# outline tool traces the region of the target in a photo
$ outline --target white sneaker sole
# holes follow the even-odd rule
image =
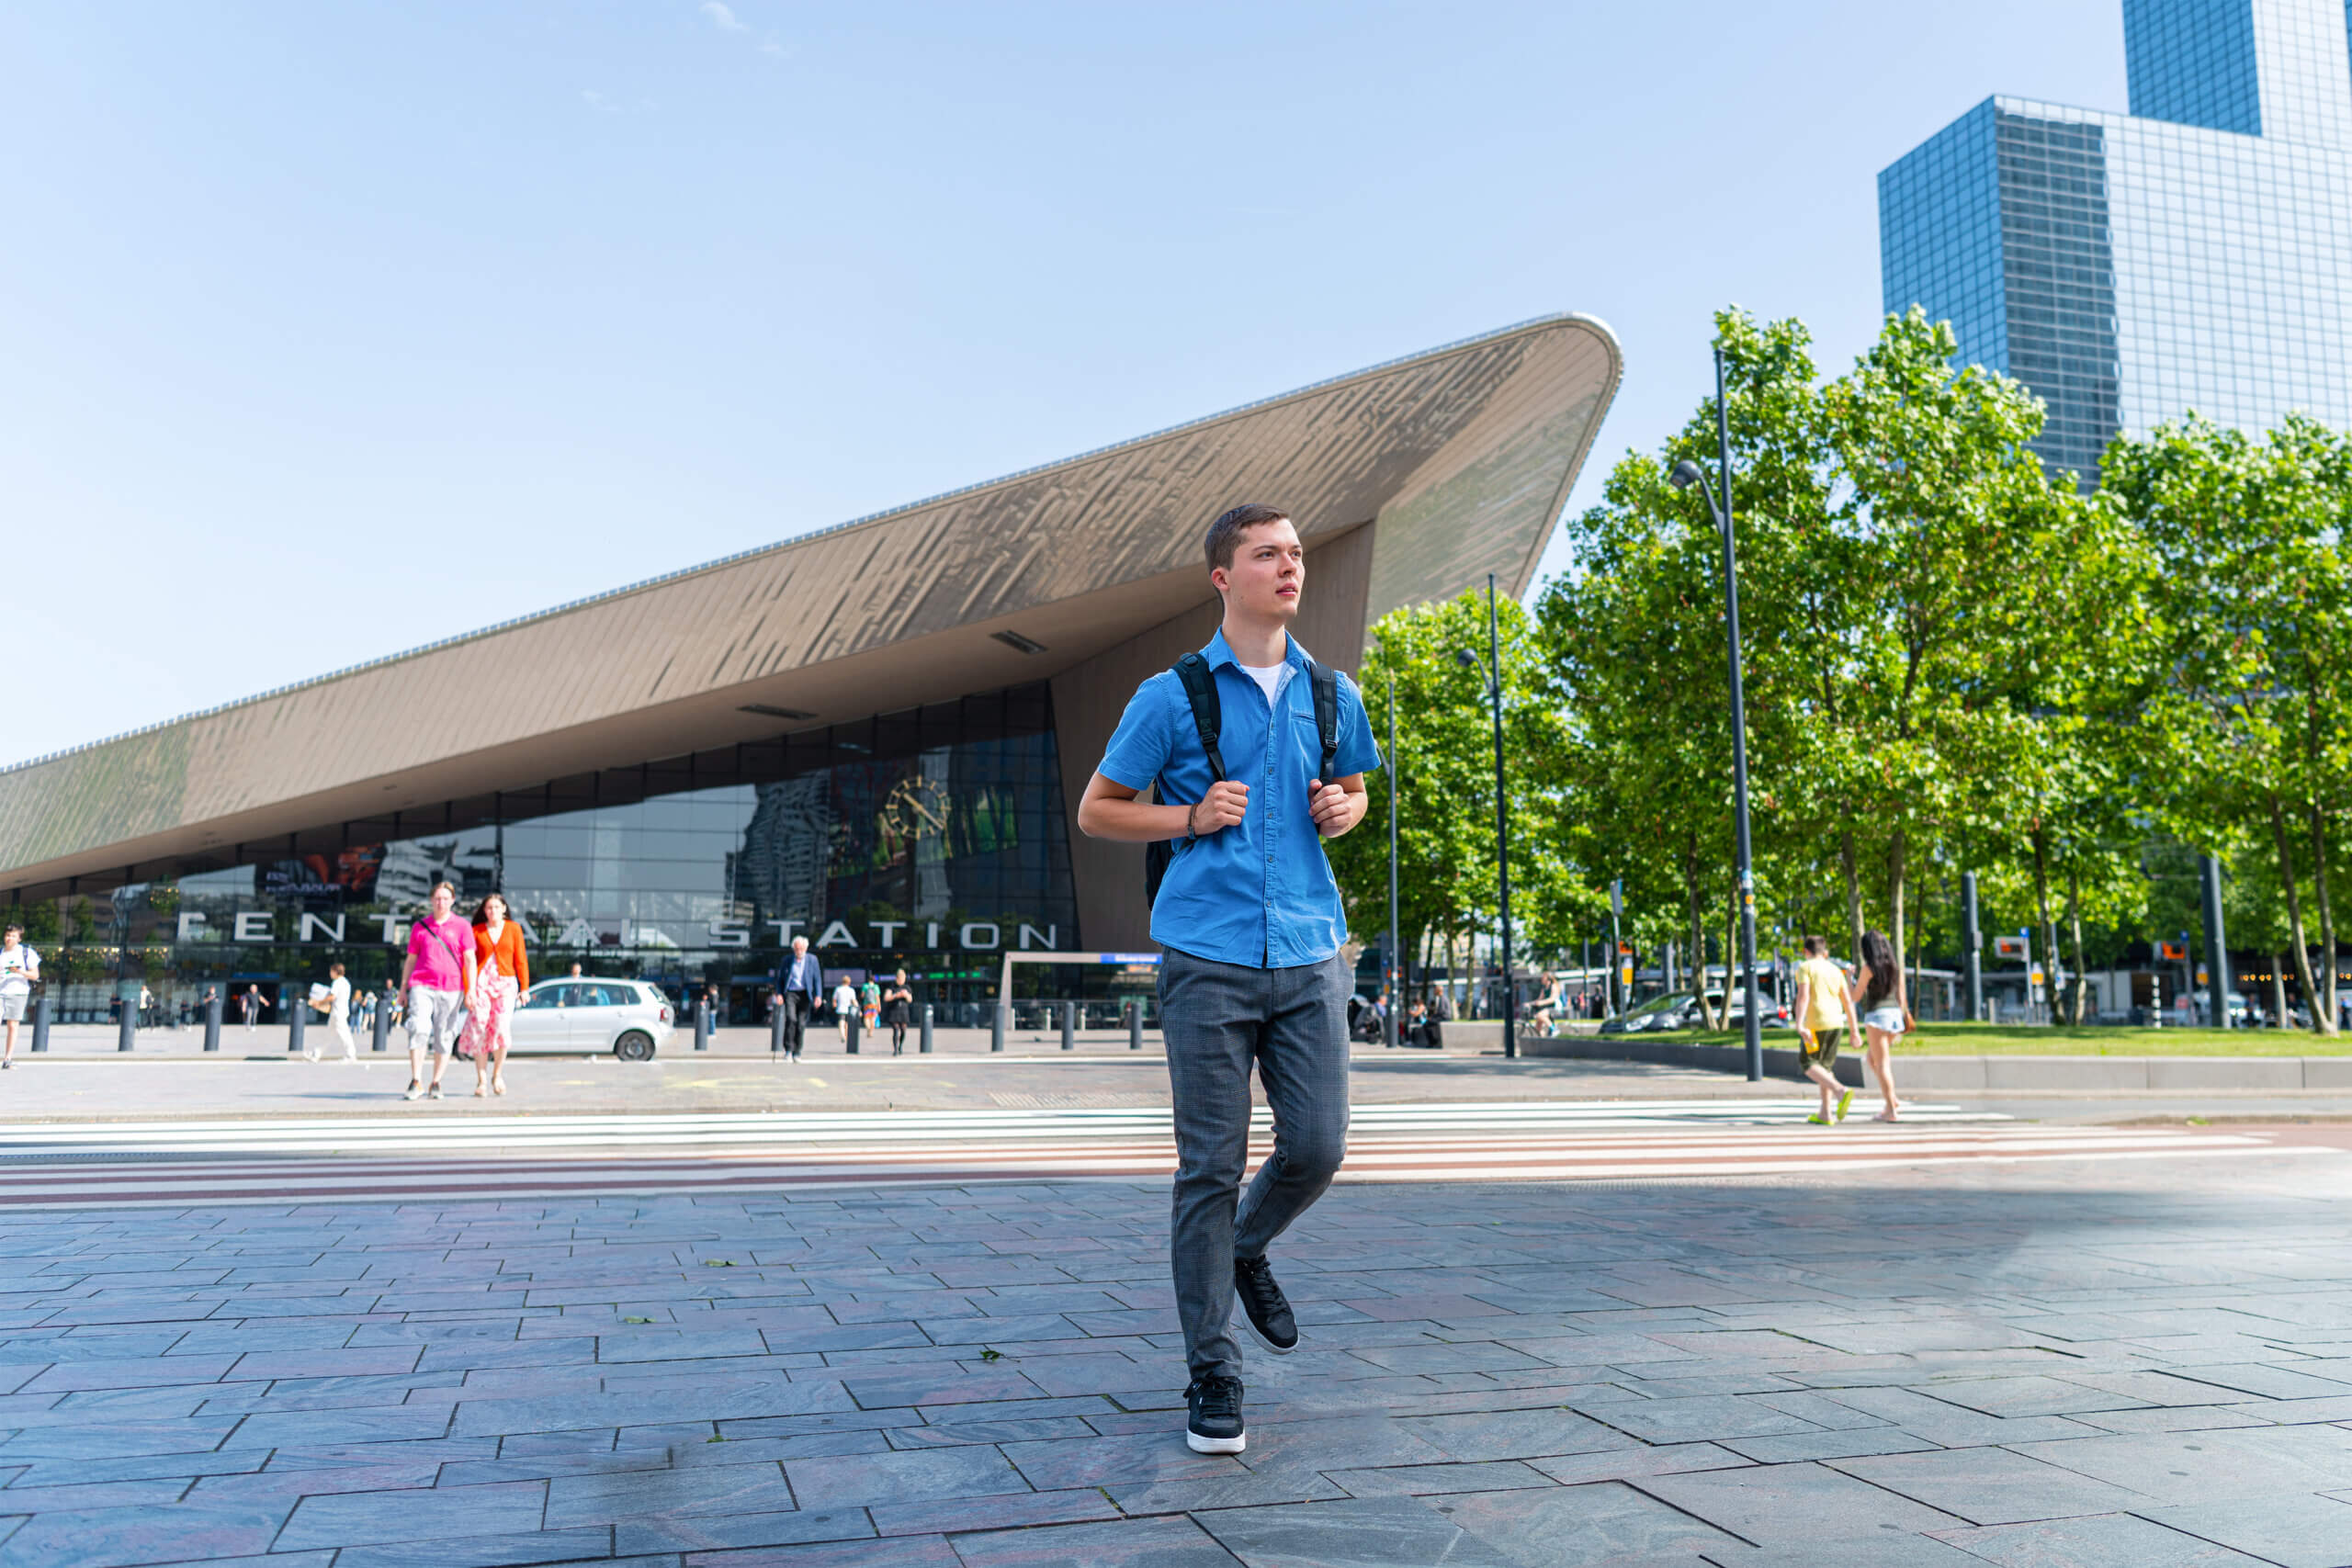
[[[1237,1305],[1232,1317],[1247,1333],[1252,1341],[1272,1355],[1288,1355],[1299,1348],[1296,1341],[1288,1346],[1277,1345],[1259,1330],[1245,1310]]]
[[[1228,1438],[1205,1437],[1187,1429],[1187,1446],[1194,1452],[1212,1454],[1240,1453],[1246,1450],[1247,1434]]]

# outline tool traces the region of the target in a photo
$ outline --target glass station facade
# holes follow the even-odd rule
[[[179,876],[21,903],[10,910],[40,953],[58,1021],[96,1021],[145,987],[162,1021],[199,1020],[208,989],[231,997],[258,986],[274,1022],[338,961],[361,994],[396,982],[409,923],[437,880],[457,885],[463,912],[495,887],[525,925],[535,979],[569,973],[652,979],[674,998],[714,997],[726,1024],[763,1022],[770,980],[790,935],[808,936],[831,981],[905,967],[943,1023],[978,1022],[980,999],[995,996],[1004,951],[1071,951],[1080,946],[1049,689],[1043,682],[777,738],[293,836],[277,846],[237,845],[221,864],[191,864]],[[1015,965],[1016,980],[1053,990],[1049,964]]]

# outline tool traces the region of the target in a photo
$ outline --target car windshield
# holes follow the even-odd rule
[[[1633,1009],[1626,1016],[1644,1016],[1670,1010],[1689,1003],[1692,998],[1689,993],[1671,993],[1654,998]]]

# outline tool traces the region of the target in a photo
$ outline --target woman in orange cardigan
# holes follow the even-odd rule
[[[520,995],[530,984],[521,928],[509,919],[503,897],[493,891],[481,901],[473,925],[478,969],[475,988],[468,998],[469,1017],[460,1048],[472,1056],[477,1071],[476,1097],[507,1092],[503,1077],[503,1061],[512,1039],[512,1015]]]

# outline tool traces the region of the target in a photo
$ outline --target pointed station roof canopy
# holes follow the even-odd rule
[[[1372,367],[1143,437],[676,572],[148,728],[0,770],[0,887],[28,897],[231,864],[236,849],[406,809],[766,738],[779,731],[1062,674],[1202,605],[1199,536],[1209,518],[1238,501],[1270,501],[1291,511],[1311,549],[1348,535],[1353,647],[1318,649],[1352,669],[1369,622],[1399,604],[1453,595],[1494,573],[1510,591],[1523,591],[1619,383],[1621,351],[1605,324],[1561,314]],[[526,674],[524,701],[496,705],[447,700],[484,667]]]

